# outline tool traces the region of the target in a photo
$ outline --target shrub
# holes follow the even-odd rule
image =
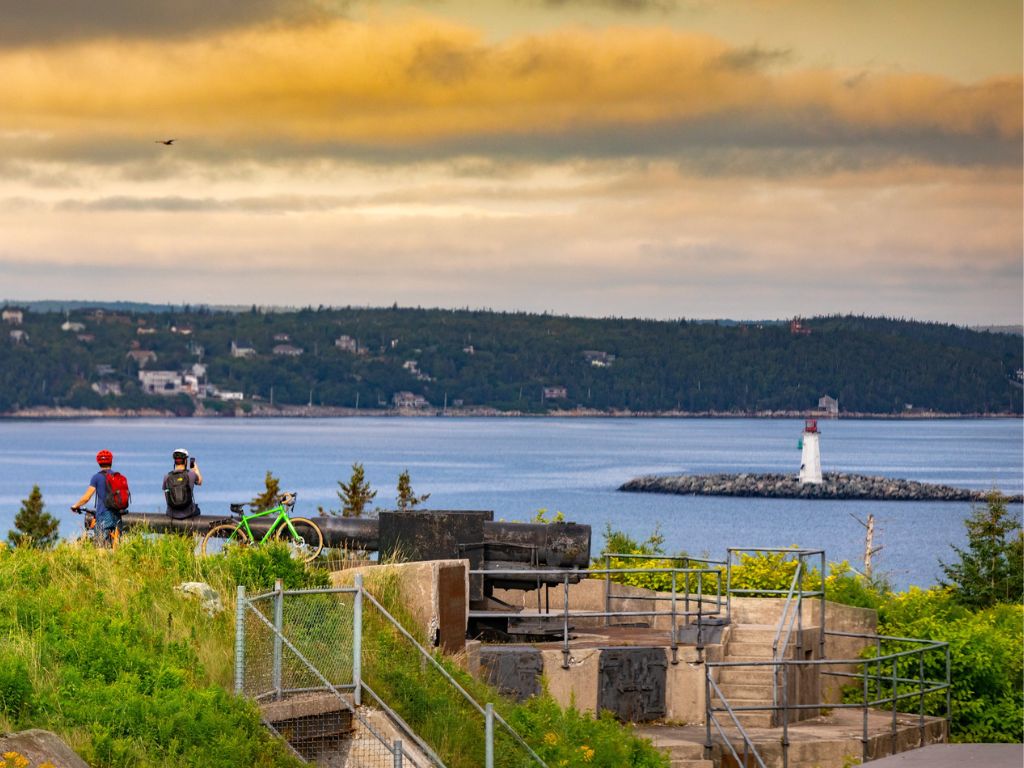
[[[912,588],[909,592],[889,595],[879,604],[879,633],[890,636],[927,638],[949,643],[952,686],[950,730],[951,740],[961,742],[1020,742],[1024,736],[1021,725],[1024,720],[1024,661],[1020,652],[1024,644],[1024,606],[1005,604],[974,612],[959,604],[951,590],[939,588],[927,590]],[[925,671],[930,679],[945,679],[945,654],[932,653],[925,656]],[[926,698],[926,714],[945,716],[945,695],[939,694]],[[913,656],[904,659],[898,668],[901,677],[917,678],[919,659]],[[886,642],[882,649],[883,654],[907,649],[901,642]]]

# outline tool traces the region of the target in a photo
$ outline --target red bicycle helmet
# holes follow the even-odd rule
[[[96,460],[99,465],[111,465],[113,461],[113,455],[111,451],[105,449],[99,451],[96,456]]]

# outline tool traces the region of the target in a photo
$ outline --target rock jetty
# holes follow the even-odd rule
[[[761,473],[644,476],[633,479],[620,486],[618,490],[623,491],[675,494],[800,499],[873,500],[896,501],[942,501],[971,502],[984,501],[989,493],[972,490],[908,480],[853,474],[824,472],[822,484],[801,484],[796,475]],[[1005,496],[1008,503],[1022,503],[1022,494]]]

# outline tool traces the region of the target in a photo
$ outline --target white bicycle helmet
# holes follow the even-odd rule
[[[176,458],[180,456],[187,460],[189,457],[189,453],[187,449],[181,448],[177,448],[172,453],[172,458]]]

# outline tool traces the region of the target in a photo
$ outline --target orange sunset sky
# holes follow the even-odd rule
[[[83,299],[225,304],[466,306],[590,315],[758,319],[844,312],[891,315],[968,324],[1022,322],[1022,17],[1020,0],[434,0],[419,3],[310,0],[94,0],[88,3],[0,1],[0,299]]]

